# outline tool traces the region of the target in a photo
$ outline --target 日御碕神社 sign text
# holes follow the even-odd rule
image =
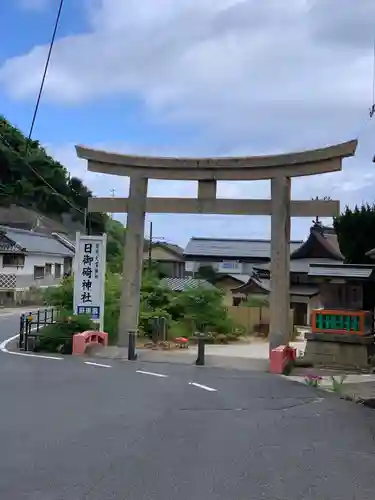
[[[100,236],[88,236],[77,232],[76,239],[75,270],[74,275],[74,310],[75,314],[86,314],[90,316],[93,321],[99,322],[101,331],[103,331],[104,305],[105,272],[106,260],[106,235]]]

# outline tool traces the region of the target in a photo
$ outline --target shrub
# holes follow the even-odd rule
[[[204,331],[213,330],[227,333],[230,328],[230,321],[226,309],[223,305],[223,296],[221,291],[217,289],[207,289],[203,287],[191,288],[179,293],[175,303],[175,309],[182,311],[181,319],[195,325],[196,330]]]
[[[229,340],[228,341],[228,336],[224,334],[219,334],[214,337],[215,338],[215,342],[221,344],[228,344]]]
[[[212,332],[225,335],[228,340],[237,339],[239,335],[235,333],[235,326],[223,304],[223,296],[221,291],[217,289],[197,288],[191,288],[181,292],[174,292],[160,285],[160,281],[154,273],[147,271],[144,275],[141,290],[140,315],[139,329],[147,336],[152,336],[153,327],[152,322],[155,317],[160,316],[167,318],[167,326],[171,331],[169,338],[175,338],[179,336],[189,337],[197,331]],[[104,329],[108,334],[109,344],[117,343],[120,308],[121,286],[122,276],[107,272],[105,287]],[[54,288],[49,288],[44,294],[44,300],[48,305],[55,306],[61,310],[73,311],[73,277],[63,279],[61,286]],[[53,330],[53,326],[45,328],[47,332]]]
[[[43,296],[44,301],[47,305],[56,306],[59,310],[73,311],[73,277],[66,277],[61,280],[61,285],[56,287],[50,287],[45,290]]]
[[[104,330],[108,333],[108,340],[110,344],[115,344],[117,340],[117,334],[120,306],[120,294],[121,276],[110,273],[106,275],[105,292]],[[47,288],[44,294],[44,300],[46,304],[57,307],[58,309],[73,312],[73,288],[74,282],[73,277],[63,278],[61,286]]]
[[[171,317],[169,313],[164,310],[152,310],[148,311],[144,311],[140,313],[139,324],[139,328],[141,333],[146,337],[152,338],[155,334],[155,320],[158,318],[164,318],[166,322],[166,333],[168,336],[168,328],[171,322]]]
[[[171,320],[170,325],[168,336],[169,341],[179,337],[191,338],[195,332],[192,325],[182,321]]]
[[[58,317],[56,323],[46,326],[41,330],[37,349],[50,352],[57,352],[61,350],[65,353],[72,353],[72,343],[73,335],[88,330],[96,329],[89,316],[83,315],[70,315],[67,311],[63,311]]]
[[[260,296],[254,295],[256,296],[249,296],[242,304],[243,306],[253,308],[258,308],[269,307],[269,300],[267,296]]]

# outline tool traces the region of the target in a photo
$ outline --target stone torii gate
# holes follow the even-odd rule
[[[290,217],[326,217],[339,215],[339,201],[327,200],[313,200],[291,201],[291,177],[313,175],[342,170],[342,158],[354,156],[357,145],[357,140],[347,142],[315,150],[279,155],[246,157],[189,158],[131,156],[91,149],[83,146],[76,146],[77,157],[88,160],[88,171],[130,177],[129,197],[125,198],[89,198],[88,211],[95,212],[128,213],[123,269],[123,281],[118,342],[119,346],[128,346],[129,333],[138,329],[140,291],[143,260],[145,213],[171,213],[253,215],[271,215],[271,280],[270,303],[270,349],[288,341],[290,330],[289,317]],[[271,179],[271,199],[257,200],[233,199],[220,199],[216,197],[217,181],[243,181]],[[181,180],[193,180],[198,182],[197,199],[147,197],[148,179]]]

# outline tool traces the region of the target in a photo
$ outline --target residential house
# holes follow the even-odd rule
[[[205,280],[201,279],[196,279],[187,277],[185,278],[163,278],[160,282],[162,286],[166,287],[173,291],[178,292],[187,291],[185,290],[191,289],[202,288],[215,290],[215,286]]]
[[[10,303],[18,299],[20,292],[24,292],[33,287],[49,286],[58,284],[63,276],[71,273],[73,267],[74,251],[74,244],[65,236],[57,233],[53,235],[15,228],[1,226],[0,231],[0,303]]]
[[[220,289],[224,294],[224,304],[227,306],[239,306],[243,301],[245,295],[240,292],[236,293],[234,290],[240,287],[248,282],[251,276],[252,275],[236,274],[219,274],[216,278],[214,283],[216,287]]]
[[[148,244],[146,247],[143,255],[143,259],[146,264],[151,257],[151,261],[158,264],[160,271],[168,277],[175,278],[183,278],[185,275],[185,264],[184,260],[183,249],[177,245],[164,242],[155,242],[151,244],[151,253]]]
[[[203,267],[210,266],[217,274],[215,281],[215,285],[225,293],[225,305],[238,305],[243,298],[243,294],[232,292],[232,290],[248,282],[253,273],[254,268],[270,261],[271,245],[269,240],[257,239],[250,239],[200,238],[192,237],[184,251],[185,265],[185,270],[187,275],[193,276]],[[291,253],[302,245],[303,241],[291,241],[290,245]]]
[[[185,269],[188,274],[193,275],[198,272],[199,268],[205,266],[211,266],[215,272],[224,275],[241,275],[250,276],[256,266],[269,262],[271,254],[271,246],[269,240],[254,239],[228,239],[200,238],[192,237],[189,242],[183,253],[185,261]],[[291,241],[290,248],[292,252],[302,245],[303,241]]]
[[[13,228],[17,228],[31,231],[35,231],[40,233],[51,234],[55,232],[66,234],[74,240],[77,231],[84,231],[82,224],[78,221],[74,221],[72,215],[68,213],[61,215],[61,221],[46,216],[30,207],[23,207],[12,204],[8,207],[0,206],[0,226],[4,226]]]
[[[309,237],[301,246],[291,253],[290,268],[290,299],[291,307],[294,311],[294,324],[305,325],[310,323],[311,310],[323,307],[333,309],[373,309],[374,305],[369,298],[374,293],[364,293],[372,288],[375,275],[375,266],[352,265],[344,264],[344,258],[340,251],[337,236],[333,228],[325,227],[315,222],[310,231]],[[254,272],[247,282],[232,290],[237,298],[240,293],[245,297],[269,294],[271,285],[270,276],[270,262],[254,268]]]

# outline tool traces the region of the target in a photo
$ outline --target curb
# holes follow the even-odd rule
[[[254,358],[250,358],[229,356],[211,355],[206,354],[205,357],[206,362],[204,366],[212,368],[225,368],[246,371],[268,372],[269,366],[268,360]],[[137,348],[138,362],[157,363],[164,363],[189,366],[195,365],[196,357],[196,353],[189,354],[183,353],[167,354],[162,351],[150,351]],[[103,359],[110,359],[118,361],[128,361],[126,348],[111,348],[106,352],[103,348],[95,349],[89,353],[89,357],[93,357]]]

